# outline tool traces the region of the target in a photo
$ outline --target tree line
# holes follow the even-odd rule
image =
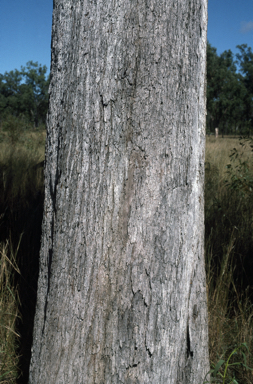
[[[9,115],[21,118],[26,121],[33,124],[37,128],[39,124],[43,124],[45,123],[48,106],[48,98],[49,76],[46,75],[47,71],[47,67],[42,65],[37,62],[29,61],[25,66],[21,66],[21,70],[15,69],[0,75],[0,121],[5,120]]]
[[[253,128],[253,54],[252,49],[245,44],[237,46],[239,52],[235,56],[230,49],[218,55],[217,50],[209,42],[207,45],[207,120],[206,129],[208,134],[213,133],[217,126],[222,134],[252,134]],[[16,69],[0,75],[0,120],[4,120],[7,116],[12,115],[18,117],[23,117],[36,127],[41,123],[45,123],[48,106],[48,89],[50,76],[46,75],[47,71],[47,67],[30,60],[20,71]]]
[[[218,55],[217,50],[208,43],[207,48],[207,121],[206,128],[208,133],[214,132],[215,127],[219,127],[221,134],[252,134],[253,122],[253,53],[250,47],[245,44],[236,46],[240,52],[234,55],[231,50],[224,51],[222,54]]]

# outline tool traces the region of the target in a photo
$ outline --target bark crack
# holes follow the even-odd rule
[[[191,349],[190,335],[189,328],[189,324],[187,320],[187,359],[190,355],[190,357],[193,357],[193,351]]]
[[[126,367],[126,370],[137,367],[140,363],[140,362],[136,363],[135,363]]]
[[[42,336],[44,333],[47,314],[48,300],[48,299],[50,288],[51,269],[53,254],[54,231],[55,227],[56,204],[56,199],[57,187],[61,174],[59,171],[58,162],[59,164],[59,158],[60,138],[60,134],[58,137],[58,146],[56,164],[56,169],[54,181],[52,180],[52,176],[50,176],[50,193],[52,208],[52,212],[51,233],[51,247],[49,247],[48,254],[47,278],[47,289],[44,308],[44,318],[42,332]]]
[[[193,279],[195,275],[195,271],[193,269],[192,274],[190,281],[190,285],[188,299],[188,316],[187,320],[186,343],[187,344],[186,347],[187,358],[190,357],[194,358],[193,357],[193,351],[191,349],[190,333],[189,328],[189,318],[190,302],[192,286]]]
[[[148,348],[146,344],[146,349],[148,353],[150,359],[151,357],[152,359],[152,355],[153,355],[149,348]]]

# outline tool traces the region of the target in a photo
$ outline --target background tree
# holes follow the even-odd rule
[[[46,185],[42,243],[40,258],[40,272],[30,375],[29,383],[86,383],[165,383],[200,384],[208,370],[208,347],[206,293],[203,250],[203,201],[205,122],[205,72],[207,13],[206,0],[174,0],[148,1],[112,0],[91,2],[55,0],[53,14],[50,101],[48,121],[45,180]]]
[[[0,108],[1,120],[5,117],[10,114],[17,114],[21,113],[20,102],[20,92],[19,90],[22,79],[22,73],[16,69],[9,72],[5,72],[5,75],[0,74]]]
[[[253,125],[253,53],[250,47],[247,46],[247,44],[243,44],[236,47],[240,50],[240,53],[236,54],[237,60],[238,65],[239,63],[240,73],[239,78],[244,85],[247,91],[245,92],[243,100],[245,105],[243,118],[244,116],[243,122],[247,129],[249,134],[252,133]]]
[[[42,66],[36,62],[29,61],[25,67],[21,67],[21,72],[16,69],[14,71],[6,72],[4,75],[0,74],[0,116],[3,121],[9,114],[16,117],[25,117],[28,121],[33,123],[37,127],[39,123],[45,123],[48,106],[48,96],[49,76],[46,76],[47,68],[46,66]]]
[[[47,67],[39,65],[36,61],[36,63],[29,61],[26,65],[26,67],[21,67],[25,82],[21,86],[22,99],[23,103],[23,108],[29,113],[29,117],[37,128],[39,121],[45,122],[46,115],[48,107],[48,95],[49,77],[46,78]]]
[[[216,48],[212,47],[208,42],[207,49],[207,129],[209,132],[213,132],[215,127],[219,127],[222,133],[230,133],[235,132],[237,126],[243,125],[245,121],[245,116],[246,106],[245,101],[248,93],[241,75],[238,74],[232,50],[224,51],[219,57],[216,52]]]

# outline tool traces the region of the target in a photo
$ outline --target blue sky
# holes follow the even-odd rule
[[[1,0],[0,25],[0,73],[14,69],[20,69],[21,65],[25,65],[29,60],[36,61],[50,68],[50,55],[51,29],[53,0]],[[253,48],[253,0],[209,0],[208,9],[209,13],[208,20],[208,39],[212,46],[216,47],[219,54],[226,50],[230,49],[236,54],[236,45],[245,44]]]

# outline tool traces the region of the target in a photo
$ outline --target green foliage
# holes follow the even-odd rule
[[[46,116],[48,105],[48,95],[49,77],[46,77],[47,67],[31,61],[29,61],[24,68],[22,65],[20,72],[16,68],[14,71],[6,72],[4,75],[0,74],[0,117],[2,120],[11,115],[17,117],[21,115],[37,127],[41,121],[41,123],[45,123]]]
[[[236,54],[237,60],[236,62],[239,66],[240,70],[240,74],[239,76],[240,80],[244,85],[247,91],[244,97],[243,102],[245,106],[244,111],[244,122],[246,126],[248,131],[248,136],[252,132],[253,124],[253,53],[250,47],[245,44],[236,46],[240,50],[240,54]]]
[[[247,364],[247,357],[245,353],[250,354],[248,347],[246,343],[242,343],[242,344],[234,348],[230,354],[228,355],[227,360],[220,359],[216,364],[212,364],[212,369],[207,373],[211,375],[210,380],[204,382],[203,384],[211,383],[234,384],[239,384],[238,378],[236,376],[236,368],[240,367],[241,368],[247,370],[253,370]]]
[[[250,47],[247,47],[247,44],[241,44],[243,45],[239,45],[236,47],[240,50],[240,54],[236,54],[237,60],[236,64],[237,63],[240,67],[240,72],[245,76],[244,78],[244,82],[246,87],[252,95],[253,93],[253,53]]]
[[[219,127],[222,134],[235,133],[250,133],[253,121],[253,80],[252,76],[253,70],[253,55],[250,48],[246,45],[236,46],[242,53],[236,55],[237,60],[234,59],[234,54],[229,50],[224,52],[218,56],[216,49],[208,43],[207,46],[207,132],[214,132],[214,127]],[[236,66],[239,66],[239,74]]]

